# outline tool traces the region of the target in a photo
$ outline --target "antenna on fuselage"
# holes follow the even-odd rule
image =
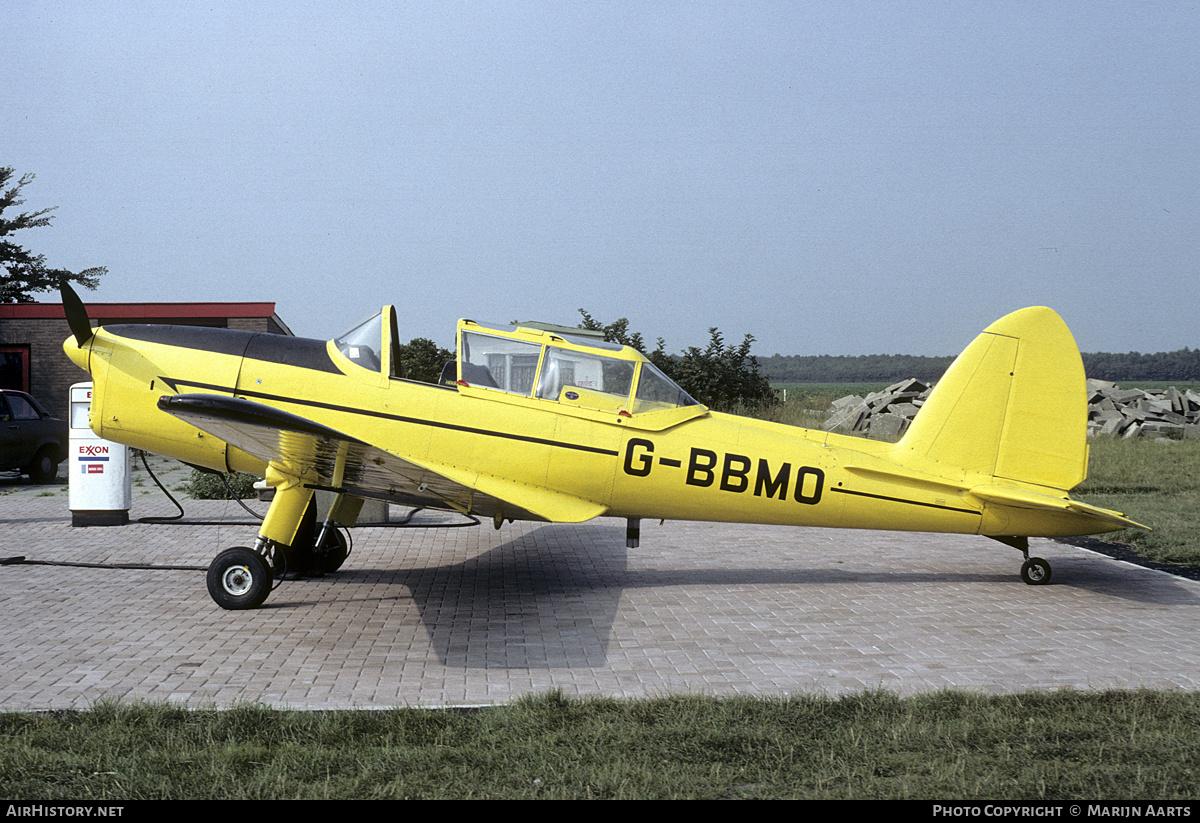
[[[72,333],[81,348],[92,338],[93,332],[85,305],[65,278],[60,281],[60,292],[66,318]]]

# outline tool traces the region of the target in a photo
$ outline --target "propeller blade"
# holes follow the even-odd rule
[[[64,278],[60,284],[60,290],[62,302],[68,324],[78,344],[81,348],[91,339],[93,332],[85,306],[77,294]]]

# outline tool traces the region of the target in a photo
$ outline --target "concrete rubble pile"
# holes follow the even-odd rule
[[[1136,437],[1141,436],[1167,437],[1173,439],[1200,438],[1200,394],[1192,390],[1180,391],[1174,387],[1163,390],[1120,389],[1116,384],[1106,381],[1089,379],[1087,383],[1089,398],[1088,436]]]
[[[895,440],[904,433],[932,390],[932,385],[910,378],[863,397],[855,395],[847,396],[834,401],[831,408],[832,416],[825,421],[823,427],[825,431],[839,430],[863,433],[874,439]]]
[[[1200,393],[1191,390],[1181,391],[1173,387],[1165,390],[1121,389],[1112,382],[1089,379],[1087,385],[1089,407],[1088,420],[1088,436],[1137,437],[1200,438]],[[934,387],[911,378],[863,397],[855,395],[843,397],[833,402],[830,416],[822,426],[825,431],[839,430],[862,433],[874,439],[894,440],[902,436]]]

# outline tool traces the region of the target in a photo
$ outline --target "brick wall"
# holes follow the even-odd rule
[[[90,379],[87,373],[79,368],[66,357],[63,348],[63,341],[71,335],[66,319],[0,319],[0,344],[29,345],[29,356],[30,392],[55,416],[66,419],[68,411],[69,386]]]

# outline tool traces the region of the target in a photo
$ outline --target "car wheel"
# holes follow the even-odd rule
[[[46,484],[51,482],[56,478],[58,465],[54,452],[50,447],[45,447],[39,451],[26,469],[26,472],[34,484]]]

